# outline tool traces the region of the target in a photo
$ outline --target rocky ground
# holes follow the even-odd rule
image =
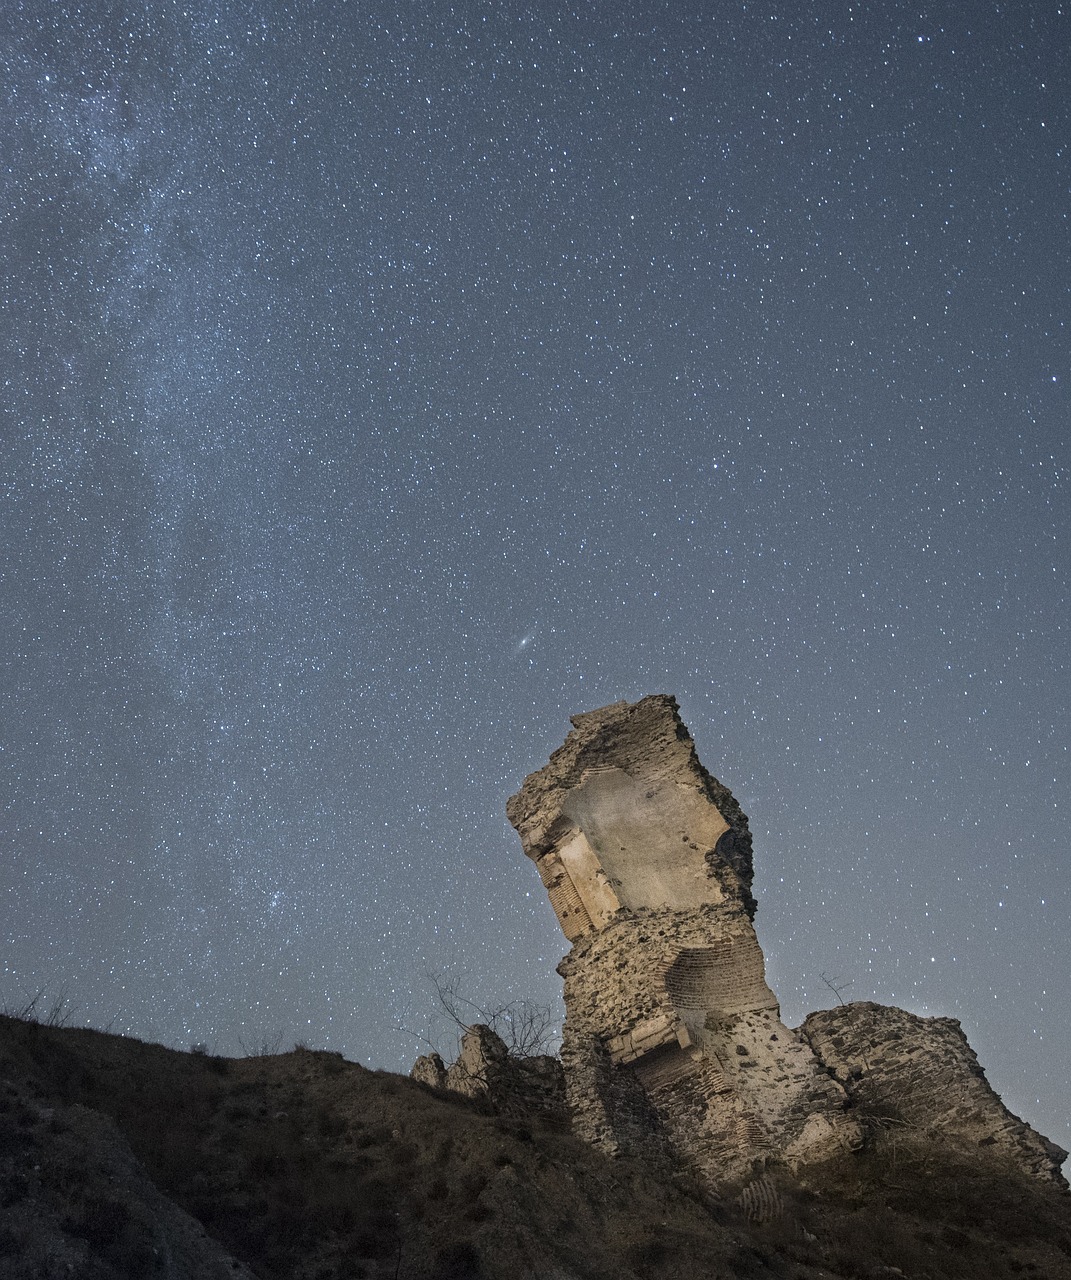
[[[862,1151],[811,1173],[804,1184],[778,1166],[756,1171],[748,1184],[710,1195],[679,1173],[601,1157],[552,1121],[490,1115],[479,1103],[309,1049],[234,1060],[172,1050],[102,1033],[0,1018],[0,1276],[30,1280],[167,1277],[171,1280],[262,1277],[299,1280],[444,1280],[485,1277],[519,1280],[670,1279],[908,1277],[1071,1278],[1071,1195],[1020,1173],[983,1150],[960,1149],[890,1112]]]

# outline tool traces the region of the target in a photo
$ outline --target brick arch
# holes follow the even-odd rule
[[[752,1010],[776,1007],[776,1001],[765,980],[762,952],[753,934],[738,933],[713,941],[709,946],[682,948],[666,966],[663,977],[669,999],[690,1028],[701,1030],[708,1015],[721,1019]]]

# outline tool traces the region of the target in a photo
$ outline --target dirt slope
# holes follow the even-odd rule
[[[300,1049],[278,1056],[232,1060],[185,1053],[88,1030],[53,1028],[0,1017],[0,1277],[175,1278],[438,1280],[489,1277],[511,1280],[681,1280],[741,1277],[992,1277],[1071,1277],[1071,1196],[1020,1176],[981,1152],[962,1153],[891,1117],[886,1131],[853,1159],[823,1169],[804,1186],[778,1167],[759,1171],[746,1192],[730,1186],[719,1199],[665,1170],[603,1158],[556,1125],[498,1117],[397,1075],[372,1072],[337,1055]]]

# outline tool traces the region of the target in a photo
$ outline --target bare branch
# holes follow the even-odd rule
[[[454,1027],[458,1040],[473,1024],[484,1024],[503,1041],[510,1056],[516,1058],[528,1058],[552,1052],[559,1034],[557,1021],[551,1008],[526,999],[514,1000],[495,1005],[483,1005],[463,993],[464,975],[428,971],[426,977],[440,1014]],[[435,1051],[439,1048],[430,1038],[400,1027]]]
[[[32,996],[26,997],[22,1003],[15,1005],[6,1005],[2,1011],[5,1015],[22,1021],[50,1027],[65,1027],[78,1009],[71,1001],[66,987],[60,989],[56,996],[52,998],[47,1007],[43,1005],[47,988],[41,985]]]
[[[838,976],[832,976],[822,971],[819,976],[824,985],[833,993],[839,1004],[844,1005],[846,1004],[843,993],[848,990],[852,984],[851,980],[846,981]]]
[[[283,1032],[278,1030],[273,1037],[265,1033],[247,1043],[241,1036],[237,1037],[239,1045],[245,1057],[261,1057],[274,1056],[280,1053],[283,1040]]]

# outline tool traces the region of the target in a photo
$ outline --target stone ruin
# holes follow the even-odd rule
[[[530,776],[506,807],[527,855],[534,861],[572,950],[561,963],[566,1013],[561,1055],[576,1132],[609,1154],[682,1154],[712,1181],[743,1173],[762,1155],[777,1154],[793,1166],[857,1146],[861,1136],[844,1091],[818,1061],[807,1043],[781,1023],[777,999],[765,981],[764,960],[753,926],[751,839],[746,817],[729,791],[702,767],[672,698],[651,696],[636,704],[621,703],[573,718],[574,730],[543,770]]]
[[[797,1031],[783,1024],[753,925],[751,838],[746,817],[729,790],[702,767],[673,697],[658,695],[574,716],[567,740],[507,803],[507,813],[542,880],[571,949],[560,964],[566,1012],[561,1053],[565,1097],[575,1133],[608,1154],[632,1155],[692,1168],[712,1187],[746,1179],[772,1160],[796,1171],[861,1146],[870,1120],[894,1110],[906,1121],[1009,1156],[1033,1176],[1059,1181],[1064,1152],[1008,1112],[988,1084],[958,1024],[864,1003],[812,1014]],[[486,1028],[473,1028],[451,1069],[434,1056],[419,1061],[413,1073],[428,1083],[480,1094],[499,1110],[562,1109],[561,1077],[543,1063],[537,1068],[539,1103],[522,1064],[512,1065]]]
[[[486,1102],[497,1113],[519,1119],[539,1115],[569,1125],[561,1061],[549,1055],[521,1057],[511,1054],[501,1037],[488,1026],[477,1024],[466,1030],[460,1041],[457,1059],[448,1068],[438,1052],[418,1057],[410,1073],[412,1078],[430,1086]]]
[[[818,1058],[845,1089],[859,1114],[865,1117],[894,1117],[903,1125],[948,1136],[958,1144],[1006,1157],[1033,1177],[1063,1183],[1060,1166],[1068,1154],[1010,1112],[990,1085],[957,1019],[923,1018],[900,1009],[869,1002],[857,1002],[809,1014],[799,1030]]]

